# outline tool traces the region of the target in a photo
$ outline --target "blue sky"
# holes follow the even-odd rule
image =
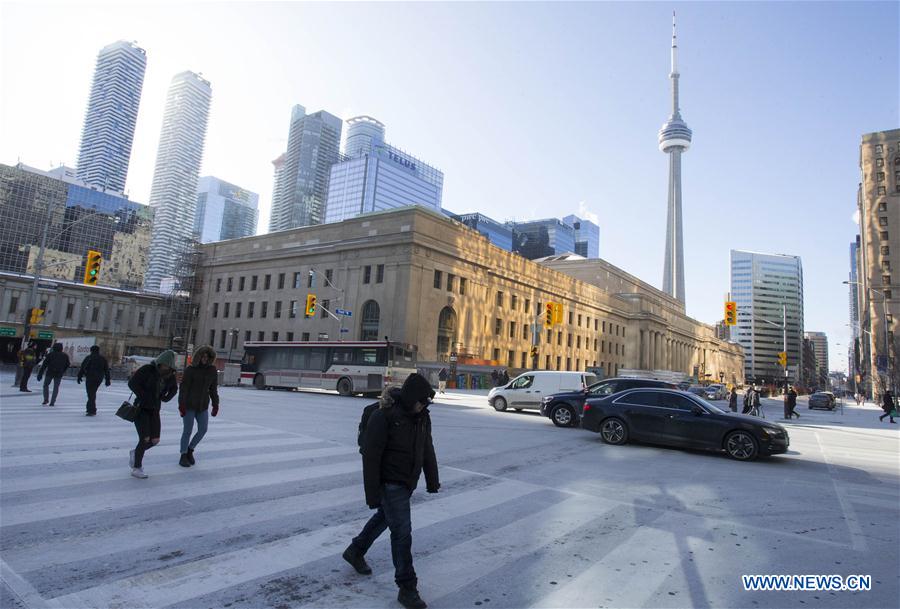
[[[273,160],[285,146],[291,105],[299,102],[310,111],[324,109],[344,118],[367,113],[387,124],[387,140],[445,171],[444,205],[456,212],[480,211],[501,220],[560,216],[585,210],[600,217],[601,256],[654,285],[661,284],[667,177],[666,156],[657,150],[657,131],[669,114],[669,55],[672,9],[677,9],[683,117],[694,132],[693,146],[683,159],[683,185],[687,308],[690,315],[711,324],[722,317],[722,303],[729,288],[729,251],[733,248],[801,255],[805,269],[806,329],[828,332],[832,345],[832,369],[845,368],[835,343],[847,344],[848,298],[845,285],[859,173],[858,148],[862,133],[900,127],[899,5],[893,2],[515,3],[196,3],[5,3],[0,7],[0,162],[48,166],[61,160],[74,165],[95,56],[99,48],[117,39],[135,40],[148,51],[148,66],[127,188],[135,201],[148,201],[166,89],[173,74],[186,69],[202,72],[212,83],[213,99],[203,171],[260,193],[262,229],[267,228]]]

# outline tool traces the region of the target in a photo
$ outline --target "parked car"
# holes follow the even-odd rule
[[[676,388],[673,384],[659,380],[631,378],[613,378],[600,381],[583,390],[548,395],[543,398],[540,409],[541,414],[550,418],[554,424],[560,427],[577,427],[585,399],[606,396],[623,390],[645,387]]]
[[[725,385],[718,383],[714,383],[707,386],[716,389],[716,400],[722,400],[727,399],[728,395],[728,391]]]
[[[597,399],[587,399],[582,416],[582,427],[599,434],[605,443],[622,445],[631,440],[725,452],[732,458],[743,461],[752,460],[761,455],[772,455],[786,452],[789,445],[789,437],[786,429],[781,425],[750,416],[727,412],[690,392],[666,389],[643,388],[628,391]]]
[[[830,392],[816,392],[809,396],[808,409],[820,409],[835,410],[835,396]]]
[[[593,374],[581,372],[553,371],[534,371],[521,374],[505,385],[491,389],[488,395],[488,402],[498,411],[504,411],[509,407],[519,411],[526,409],[536,410],[540,408],[543,396],[561,392],[582,391],[597,381],[597,377]]]

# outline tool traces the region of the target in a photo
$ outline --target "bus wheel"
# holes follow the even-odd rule
[[[337,389],[338,393],[342,396],[350,396],[352,393],[352,384],[349,378],[344,377],[339,380],[337,384]]]
[[[263,390],[267,388],[266,387],[264,376],[261,374],[257,374],[254,378],[253,383],[254,387],[259,390]]]

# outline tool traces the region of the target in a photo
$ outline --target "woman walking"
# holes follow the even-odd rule
[[[732,412],[737,412],[737,393],[736,386],[733,385],[729,397],[729,407]]]
[[[879,417],[879,421],[883,421],[885,417],[889,417],[890,423],[895,423],[894,418],[894,414],[895,406],[892,391],[888,390],[882,394],[882,407],[884,414]]]
[[[135,448],[131,450],[129,462],[132,469],[131,476],[143,479],[148,477],[142,467],[144,452],[159,443],[161,426],[160,417],[161,402],[168,402],[177,394],[178,387],[175,375],[175,352],[166,349],[154,361],[139,368],[132,376],[128,383],[129,388],[135,393],[135,405],[141,409],[134,423],[138,436],[138,442]]]
[[[179,411],[183,419],[183,430],[180,447],[181,451],[179,465],[189,467],[195,464],[193,453],[196,447],[207,432],[209,416],[208,406],[212,401],[212,417],[217,416],[219,408],[219,397],[217,391],[217,371],[215,367],[216,353],[211,346],[201,346],[195,351],[190,365],[185,369],[179,393]],[[195,419],[197,423],[197,433],[191,438]]]

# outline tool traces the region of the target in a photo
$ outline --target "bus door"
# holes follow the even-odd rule
[[[320,388],[333,389],[330,383],[323,383],[323,376],[328,367],[328,362],[326,361],[327,351],[327,347],[313,347],[305,350],[307,358],[302,369],[302,376],[300,380],[300,386],[306,388]]]

